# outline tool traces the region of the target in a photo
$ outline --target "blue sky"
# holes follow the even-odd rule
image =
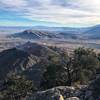
[[[73,27],[82,26],[90,26],[98,24],[100,24],[100,0],[1,0],[0,3],[0,26],[28,26],[39,25],[56,26],[75,26]]]

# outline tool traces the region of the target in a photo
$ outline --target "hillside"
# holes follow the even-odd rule
[[[96,26],[91,27],[89,30],[84,32],[83,34],[85,34],[86,38],[91,39],[100,39],[100,25],[96,25]]]
[[[50,55],[57,54],[56,52],[47,46],[46,45],[42,45],[37,43],[28,42],[22,45],[17,46],[17,48],[26,52],[30,54],[32,54],[39,57],[43,56],[43,54],[46,56],[52,54]]]
[[[16,48],[14,48],[2,51],[1,53],[0,51],[0,80],[5,79],[8,75],[13,74],[22,74],[26,76],[30,79],[34,81],[35,81],[36,85],[39,85],[40,83],[40,81],[42,77],[42,75],[45,69],[45,67],[40,67],[42,66],[41,63],[38,63],[43,59],[45,59],[45,65],[46,63],[46,59],[48,62],[47,58],[50,56],[58,55],[58,53],[57,53],[53,50],[46,46],[41,45],[34,43],[33,43],[28,42],[23,45],[21,45]]]
[[[25,70],[26,70],[30,67],[32,67],[35,63],[36,65],[35,57],[33,55],[29,54],[28,53],[21,50],[19,50],[15,48],[11,49],[9,49],[4,51],[0,53],[0,79],[4,79],[8,74],[13,73],[20,73]]]
[[[92,100],[98,100],[100,92],[99,86],[100,62],[100,54],[96,54],[92,49],[88,48],[83,48],[81,47],[74,50],[71,54],[71,55],[67,52],[62,50],[55,47],[49,47],[45,45],[42,45],[35,43],[28,42],[23,45],[18,46],[15,48],[10,49],[0,52],[0,100],[1,98],[5,98],[5,95],[8,100],[11,100],[13,94],[15,94],[13,98],[20,98],[19,100],[23,100],[22,98],[23,96],[25,100],[49,100],[49,98],[55,100],[59,99],[60,98],[64,98],[59,100],[86,100],[91,100],[90,96],[93,98]],[[33,87],[37,89],[33,93],[31,89]],[[21,78],[23,75],[26,79]],[[29,94],[27,90],[31,90]],[[34,83],[34,87],[33,84],[31,87],[31,83]],[[13,76],[14,74],[15,78],[13,80]],[[26,81],[25,85],[24,81]],[[18,100],[19,99],[16,99],[14,100]],[[10,76],[10,81],[9,79]],[[97,91],[94,90],[96,89]]]

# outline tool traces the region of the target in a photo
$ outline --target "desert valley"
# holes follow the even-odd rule
[[[100,63],[100,36],[99,38],[100,30],[100,25],[96,25],[96,26],[84,28],[58,27],[52,27],[38,26],[30,28],[31,27],[9,27],[11,28],[6,27],[2,27],[0,31],[0,92],[0,100],[98,100],[99,96],[98,92],[100,91],[96,86],[100,83],[98,83],[100,78],[96,78],[99,77]],[[96,91],[94,90],[97,89]]]
[[[31,28],[33,27],[1,27],[0,30],[0,51],[1,51],[7,48],[15,47],[19,45],[23,44],[29,41],[34,43],[38,43],[43,45],[52,46],[56,46],[60,48],[60,47],[65,48],[71,50],[72,50],[78,47],[83,47],[92,48],[99,52],[100,46],[100,39],[99,35],[100,31],[100,25],[98,25],[96,26],[84,28],[79,28],[57,27],[50,27],[42,26],[38,26]]]
[[[100,0],[0,0],[0,100],[100,100]]]

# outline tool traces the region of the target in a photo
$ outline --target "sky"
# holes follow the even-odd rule
[[[43,25],[50,26],[69,26],[80,27],[91,26],[95,25],[100,24],[100,0],[0,0],[0,26],[35,26],[39,25],[39,26]]]

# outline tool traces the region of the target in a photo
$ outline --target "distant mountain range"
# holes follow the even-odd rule
[[[52,38],[67,39],[100,39],[100,25],[96,25],[96,26],[84,28],[77,28],[61,27],[48,27],[38,26],[31,28],[33,29],[23,31],[23,32],[16,33],[10,36],[13,37],[17,37],[25,39],[45,39]]]

